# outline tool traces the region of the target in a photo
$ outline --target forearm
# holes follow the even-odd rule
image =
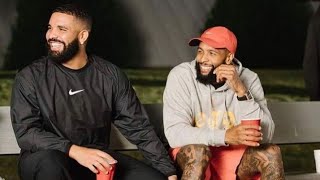
[[[70,141],[58,136],[53,133],[45,131],[35,127],[29,127],[27,128],[26,126],[20,125],[14,123],[13,125],[15,132],[18,144],[20,148],[26,150],[30,151],[35,152],[35,151],[52,149],[53,150],[58,150],[65,153],[68,153],[71,145]]]
[[[176,174],[176,171],[172,161],[171,160],[163,144],[158,137],[150,124],[145,122],[143,126],[135,126],[133,131],[129,131],[126,129],[132,129],[133,127],[123,127],[123,125],[119,125],[119,124],[116,125],[125,137],[131,142],[136,145],[137,145],[138,148],[142,153],[146,160],[150,162],[152,166],[153,167],[161,172],[167,176]],[[135,120],[138,121],[138,119]]]
[[[172,148],[181,147],[190,144],[204,144],[210,146],[222,146],[226,145],[224,140],[225,134],[225,130],[215,129],[211,129],[206,127],[200,128],[185,124],[181,123],[178,123],[172,126],[171,126],[167,123],[164,130],[169,143]]]
[[[239,101],[240,112],[240,120],[243,119],[260,118],[261,120],[261,124],[263,136],[263,141],[261,142],[270,142],[272,139],[274,131],[274,123],[272,119],[270,111],[268,110],[266,101],[264,100],[258,103],[253,98],[252,100],[244,101]]]

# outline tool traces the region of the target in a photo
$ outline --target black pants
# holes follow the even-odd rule
[[[39,151],[34,153],[25,152],[20,156],[19,163],[19,174],[21,180],[96,180],[96,175],[87,168],[81,165],[74,160],[70,158],[65,154],[59,151],[53,150],[47,150],[43,151]],[[118,161],[117,165],[114,179],[119,180],[151,180],[161,180],[168,179],[162,173],[133,158],[123,154],[111,151],[106,152]]]

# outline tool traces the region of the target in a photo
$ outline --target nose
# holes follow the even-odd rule
[[[209,61],[205,53],[204,53],[200,55],[199,55],[198,59],[200,63],[208,62]]]
[[[46,38],[47,40],[52,39],[57,39],[58,36],[57,35],[56,31],[55,31],[52,29],[48,29],[46,34]]]

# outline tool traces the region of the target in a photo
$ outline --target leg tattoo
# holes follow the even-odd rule
[[[211,158],[211,154],[210,150],[208,146],[202,145],[188,145],[181,148],[177,155],[177,162],[180,168],[182,169],[183,173],[181,179],[182,180],[199,180],[204,179],[204,175],[210,159]]]
[[[248,147],[243,156],[238,168],[237,175],[239,179],[249,179],[257,173],[261,172],[261,180],[285,180],[284,173],[283,165],[280,148],[278,146],[274,145],[262,145],[259,147]]]

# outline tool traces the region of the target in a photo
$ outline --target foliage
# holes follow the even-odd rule
[[[210,17],[207,21],[205,30],[208,27],[220,25],[228,27],[234,32],[238,39],[238,47],[236,56],[241,60],[255,68],[260,67],[295,68],[301,67],[303,58],[305,39],[309,19],[312,13],[312,8],[308,1],[276,0],[245,0],[241,1],[235,0],[216,0],[216,3],[211,12]]]
[[[9,105],[11,94],[11,89],[13,81],[10,79],[0,79],[0,106]]]
[[[264,88],[266,97],[268,101],[303,101],[308,100],[307,94],[305,88],[303,77],[302,70],[278,70],[258,69],[253,70],[259,75],[262,84]],[[169,69],[125,69],[124,71],[128,76],[139,98],[142,103],[162,103],[162,97],[167,76],[169,72]],[[8,79],[14,77],[14,71],[11,72],[0,72],[0,76],[7,77],[4,79],[0,79],[0,105],[9,105],[10,97],[11,93],[12,79]]]

